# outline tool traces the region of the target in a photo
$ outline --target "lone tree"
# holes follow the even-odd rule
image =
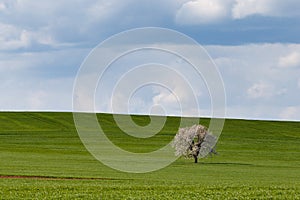
[[[175,149],[175,155],[178,156],[183,156],[189,158],[193,157],[196,164],[198,161],[198,157],[204,157],[208,155],[209,154],[217,154],[214,147],[216,143],[217,139],[214,135],[211,134],[205,126],[199,125],[192,125],[194,126],[179,129],[173,141],[172,145]]]

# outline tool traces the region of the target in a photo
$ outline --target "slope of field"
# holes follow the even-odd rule
[[[143,174],[134,174],[124,173],[108,168],[92,157],[82,144],[77,134],[71,113],[59,113],[1,112],[0,117],[0,198],[5,199],[59,198],[110,199],[217,199],[253,199],[266,198],[289,199],[299,199],[300,195],[300,122],[284,122],[244,120],[226,120],[224,129],[217,145],[219,155],[202,159],[197,165],[191,160],[181,158],[166,168],[155,172]],[[111,115],[107,114],[99,114],[99,120],[108,137],[117,145],[124,149],[136,152],[147,152],[155,150],[170,141],[176,133],[180,119],[173,117],[169,117],[163,130],[157,135],[148,139],[138,139],[127,136],[116,126]],[[138,124],[145,125],[150,122],[148,116],[133,116],[133,120]],[[201,124],[208,125],[210,119],[200,119]]]

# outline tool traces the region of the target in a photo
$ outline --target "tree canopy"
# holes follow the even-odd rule
[[[198,157],[204,157],[212,153],[216,154],[216,152],[214,148],[216,143],[217,139],[205,126],[201,125],[194,125],[190,127],[180,128],[174,138],[172,145],[175,149],[175,155],[178,156],[183,156],[189,158],[194,157],[196,164],[198,160]]]

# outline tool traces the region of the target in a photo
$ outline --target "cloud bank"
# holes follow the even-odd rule
[[[211,56],[219,68],[225,84],[228,104],[227,117],[279,119],[299,120],[300,60],[299,36],[300,30],[300,3],[296,0],[182,0],[146,1],[128,0],[121,1],[87,0],[74,1],[68,0],[57,1],[3,0],[0,4],[0,90],[1,94],[0,103],[0,110],[72,110],[72,89],[75,76],[82,62],[92,48],[113,34],[132,28],[151,26],[156,26],[170,28],[183,32],[205,46]],[[168,113],[177,114],[176,100],[172,94],[166,90],[157,88],[148,89],[149,93],[140,91],[133,97],[131,111],[148,113],[152,105],[161,103],[168,106]],[[209,94],[203,89],[199,94],[200,110],[203,115],[210,116],[210,109]],[[99,110],[103,112],[112,111],[108,104],[99,105]],[[174,91],[184,96],[183,88],[173,86]],[[187,99],[185,108],[193,115],[195,108],[190,107]],[[174,61],[174,63],[180,64],[180,61]]]
[[[300,6],[298,1],[296,0],[280,1],[282,0],[197,0],[193,1],[189,1],[183,4],[177,12],[176,15],[176,22],[180,24],[192,25],[199,24],[215,23],[226,20],[236,20],[245,18],[256,15],[264,16],[279,17],[288,17],[299,16],[300,10]]]

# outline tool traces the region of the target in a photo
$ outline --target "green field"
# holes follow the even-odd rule
[[[199,160],[199,164],[194,164],[192,160],[181,158],[169,166],[156,172],[141,174],[124,173],[108,168],[92,157],[86,150],[79,138],[74,125],[72,113],[61,113],[1,112],[0,117],[0,199],[125,199],[280,199],[300,199],[300,122],[283,122],[227,119],[221,136],[217,145],[219,155]],[[176,133],[180,119],[178,118],[170,117],[161,133],[149,139],[138,139],[125,135],[115,124],[111,115],[107,114],[99,115],[100,122],[107,135],[114,143],[122,148],[135,152],[147,152],[155,150],[170,141]],[[137,124],[145,125],[150,122],[148,116],[132,116]],[[209,125],[209,119],[201,119],[200,124]]]

